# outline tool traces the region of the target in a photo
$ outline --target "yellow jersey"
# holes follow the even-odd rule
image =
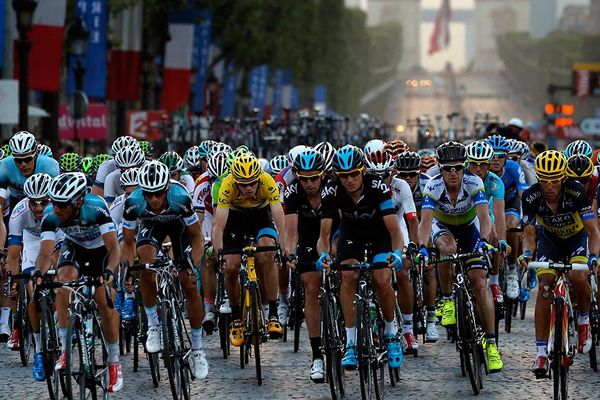
[[[239,189],[236,184],[232,175],[230,174],[223,179],[219,192],[217,204],[219,208],[228,208],[239,211],[249,211],[262,208],[274,204],[280,204],[280,193],[277,185],[275,181],[268,173],[262,172],[259,178],[258,188],[254,196],[250,197],[245,196]]]

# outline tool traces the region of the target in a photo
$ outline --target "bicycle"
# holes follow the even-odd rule
[[[575,345],[577,344],[574,312],[568,289],[568,278],[564,271],[589,271],[587,264],[575,263],[535,262],[533,261],[528,264],[528,269],[550,269],[556,272],[555,283],[552,295],[550,326],[550,338],[548,342],[548,356],[550,361],[551,373],[553,379],[554,399],[567,399],[568,393],[568,376],[569,368],[577,352]],[[536,373],[536,378],[541,379],[543,375]]]
[[[16,274],[14,275],[8,272],[5,286],[5,297],[9,297],[13,281],[17,281],[16,309],[12,315],[13,319],[12,327],[13,331],[18,329],[19,335],[19,344],[18,349],[12,349],[19,350],[20,360],[23,367],[28,365],[32,350],[34,346],[33,333],[27,310],[30,301],[27,289],[27,284],[31,279],[31,274]]]
[[[477,319],[475,303],[470,288],[469,281],[466,275],[466,261],[482,257],[478,251],[473,253],[455,254],[437,258],[433,257],[429,259],[429,264],[436,264],[448,262],[453,263],[455,272],[453,293],[457,318],[457,323],[453,338],[460,357],[461,371],[462,377],[468,376],[474,394],[478,395],[483,387],[483,372],[488,373],[483,348],[483,332]]]
[[[596,346],[600,345],[600,315],[597,298],[598,292],[596,273],[597,268],[594,266],[593,270],[589,277],[592,296],[589,314],[590,316],[590,323],[592,338],[592,346],[589,352],[590,367],[594,372],[598,372],[597,357],[597,353]]]
[[[260,294],[259,284],[255,266],[255,253],[275,251],[277,257],[280,261],[280,265],[285,265],[279,244],[272,246],[254,246],[250,245],[240,249],[222,249],[219,254],[219,265],[224,266],[224,255],[241,255],[241,264],[239,273],[240,277],[242,316],[242,325],[244,328],[244,342],[240,347],[240,368],[244,369],[249,360],[250,353],[253,347],[254,352],[256,375],[258,384],[262,386],[262,373],[260,353],[260,344],[267,342],[266,318]]]
[[[427,313],[424,297],[424,274],[425,264],[423,259],[418,263],[414,263],[414,256],[417,255],[413,253],[406,255],[410,257],[411,265],[409,274],[413,289],[413,328],[415,336],[422,335],[422,342],[426,343]],[[413,352],[414,357],[418,357],[418,351],[416,348]]]
[[[231,345],[228,332],[231,321],[231,309],[228,296],[225,289],[224,274],[220,263],[215,263],[217,283],[217,287],[215,299],[215,307],[218,331],[219,331],[220,346],[224,359],[227,359],[231,351]]]
[[[284,327],[283,342],[287,341],[287,337],[288,329],[292,329],[294,332],[294,338],[293,349],[294,353],[298,353],[300,342],[300,334],[302,322],[304,318],[303,312],[304,304],[304,288],[300,278],[300,273],[296,270],[288,269],[289,277],[288,279],[289,283],[288,290],[290,294],[289,297],[289,315],[287,323]]]
[[[129,272],[147,270],[155,272],[158,276],[156,283],[158,294],[159,316],[161,327],[162,357],[166,366],[172,395],[175,400],[182,399],[190,400],[191,394],[191,386],[190,381],[196,379],[191,372],[190,362],[191,352],[191,342],[187,328],[184,322],[183,305],[179,300],[176,288],[177,282],[174,277],[176,275],[174,269],[176,264],[164,253],[156,258],[153,262],[145,264],[138,264],[126,268],[124,276],[127,277]]]

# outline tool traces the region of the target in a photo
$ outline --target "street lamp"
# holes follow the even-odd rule
[[[68,37],[71,47],[71,53],[75,58],[76,63],[74,69],[76,91],[81,91],[83,88],[83,77],[85,72],[85,68],[82,62],[82,58],[87,52],[90,34],[86,29],[80,16],[77,16],[75,22],[70,27],[68,33]]]
[[[33,21],[33,15],[37,4],[37,0],[13,0],[12,5],[16,15],[17,29],[19,33],[19,130],[28,130],[28,118],[28,56],[31,44],[27,39],[27,32],[31,29]]]

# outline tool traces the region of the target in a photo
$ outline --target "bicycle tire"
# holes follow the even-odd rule
[[[523,320],[525,319],[526,312],[527,302],[520,302],[519,305],[520,315],[520,319]]]
[[[19,314],[15,317],[19,320],[17,323],[20,329],[19,338],[19,350],[20,360],[23,367],[28,365],[30,359],[33,343],[33,334],[27,311],[28,300],[28,296],[25,282],[21,279],[18,283],[19,297],[18,301],[20,303],[17,308]]]
[[[475,357],[472,353],[473,347],[469,344],[475,340],[475,334],[468,315],[467,304],[467,295],[462,287],[456,290],[455,297],[455,305],[457,316],[457,330],[458,338],[457,342],[463,358],[466,373],[468,377],[473,391],[475,395],[478,395],[480,391],[479,383],[477,380],[476,369],[477,367],[474,362]]]
[[[504,302],[505,300],[505,311],[504,315],[505,321],[505,332],[507,333],[511,333],[512,322],[513,310],[516,306],[513,301],[506,296],[505,296]]]
[[[563,366],[562,359],[564,351],[563,346],[563,329],[562,318],[564,306],[561,299],[556,299],[552,304],[553,308],[552,312],[554,319],[554,336],[552,360],[551,366],[553,377],[553,385],[554,399],[560,399],[561,393],[561,383],[563,371],[562,372]]]
[[[329,385],[332,400],[337,400],[341,398],[337,385],[338,383],[335,376],[336,362],[336,351],[333,336],[333,332],[330,308],[327,294],[323,293],[321,297],[321,332],[322,342],[324,346],[325,360],[326,378]]]
[[[175,310],[175,318],[174,324],[176,329],[175,333],[178,339],[176,343],[175,349],[179,367],[183,398],[185,400],[190,400],[191,396],[191,386],[190,382],[192,378],[191,375],[192,375],[190,366],[189,357],[192,353],[190,350],[191,344],[188,336],[183,325],[184,317],[182,308],[176,305],[184,303],[176,303]],[[185,346],[186,341],[190,346],[189,348]]]
[[[250,299],[250,322],[251,330],[250,337],[251,346],[253,347],[256,376],[258,385],[262,385],[262,372],[260,348],[260,344],[262,341],[263,329],[260,323],[260,317],[259,317],[261,304],[259,303],[258,288],[255,282],[251,282],[249,287]]]
[[[171,312],[170,306],[168,301],[161,301],[160,315],[162,334],[162,344],[163,342],[162,356],[166,367],[172,396],[174,400],[178,400],[182,398],[182,390],[180,370],[179,366],[177,365],[177,358],[175,352],[175,344],[173,327],[172,322],[173,316]]]
[[[300,343],[300,335],[302,322],[303,308],[303,293],[302,288],[298,286],[295,291],[295,296],[294,300],[295,304],[294,309],[295,313],[294,320],[294,344],[293,349],[295,354],[299,351]],[[296,284],[300,285],[299,280]]]
[[[495,303],[495,315],[494,324],[496,335],[495,342],[497,346],[499,342],[499,330],[501,317],[502,317],[504,312],[504,308],[502,304],[499,304]]]
[[[218,322],[218,326],[220,343],[220,347],[222,351],[223,359],[227,359],[230,353],[230,347],[228,330],[230,322],[230,314],[219,314],[217,318]]]
[[[81,319],[79,315],[74,314],[69,317],[67,332],[65,381],[66,391],[66,396],[68,400],[74,400],[73,383],[75,380],[79,388],[79,398],[85,399],[85,395],[88,385],[85,370],[83,354],[84,350],[81,343],[85,342],[85,334],[81,333],[83,328]],[[72,340],[75,333],[76,339],[75,344]]]
[[[599,316],[598,307],[596,301],[592,295],[592,301],[589,313],[590,317],[590,323],[592,339],[592,346],[589,352],[590,367],[594,372],[598,372],[597,357],[597,352],[596,347],[598,342],[598,338]]]
[[[365,306],[364,301],[358,300],[356,303],[356,327],[357,345],[358,365],[361,394],[362,400],[369,400],[375,398],[371,370],[371,361],[369,357],[370,341],[370,327],[368,310]]]
[[[371,349],[375,352],[371,353],[375,356],[371,359],[372,376],[375,392],[375,396],[377,400],[382,400],[384,396],[385,384],[385,363],[381,361],[380,356],[386,352],[386,346],[384,338],[384,328],[382,315],[380,307],[378,303],[376,303],[376,313],[378,317],[376,321],[377,334],[379,339],[377,347],[375,347],[375,343],[373,343]]]
[[[58,400],[60,397],[59,389],[63,388],[65,379],[61,379],[61,375],[60,371],[56,371],[54,367],[61,350],[56,331],[54,316],[52,307],[48,300],[44,298],[41,302],[40,331],[40,337],[46,375],[46,381],[50,400]]]

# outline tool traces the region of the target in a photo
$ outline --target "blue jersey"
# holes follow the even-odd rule
[[[53,206],[49,205],[45,210],[41,228],[41,240],[51,240],[56,241],[56,230],[59,229],[64,232],[65,237],[76,244],[87,249],[95,249],[105,245],[101,235],[111,232],[116,232],[115,225],[111,217],[106,203],[100,196],[92,194],[86,194],[82,205],[76,218],[66,221],[60,221],[53,211]]]
[[[507,160],[501,178],[505,188],[505,195],[504,197],[507,202],[511,200],[517,196],[519,191],[524,191],[528,187],[526,182],[524,173],[520,165],[516,162],[512,160]]]
[[[26,197],[23,190],[23,186],[28,177],[23,176],[16,165],[12,156],[10,156],[0,161],[0,189],[9,190],[10,192],[10,204],[16,205],[21,200]],[[57,176],[60,172],[58,162],[54,159],[44,155],[38,155],[33,173],[45,173],[53,177]]]
[[[494,200],[504,200],[505,194],[504,184],[502,180],[493,172],[489,171],[485,178],[484,183],[485,193],[488,199],[490,214],[493,223],[495,221],[495,217],[493,211]]]
[[[127,199],[124,206],[122,226],[126,229],[133,230],[137,229],[139,221],[140,220],[158,223],[167,223],[174,220],[182,219],[187,227],[199,221],[192,205],[192,200],[186,188],[177,182],[172,181],[167,194],[167,203],[165,208],[161,213],[156,214],[150,210],[142,192],[141,188],[136,188]]]

